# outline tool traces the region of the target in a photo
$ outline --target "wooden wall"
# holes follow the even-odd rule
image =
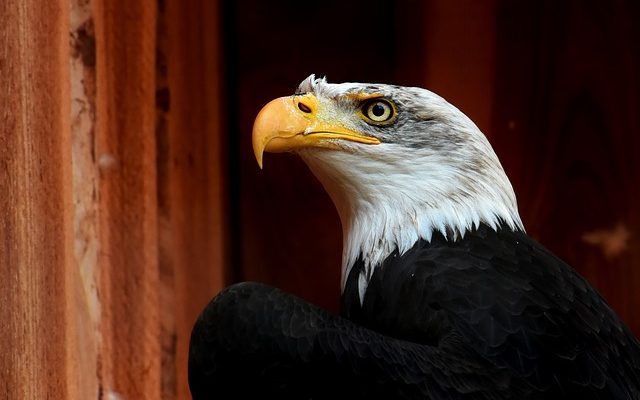
[[[632,1],[590,2],[569,1],[517,2],[500,2],[496,15],[497,48],[496,79],[492,133],[496,150],[501,157],[518,195],[522,218],[530,234],[566,260],[596,286],[611,305],[639,336],[640,330],[640,216],[637,205],[640,194],[640,80],[638,73],[640,67],[640,3]]]
[[[15,399],[65,398],[76,399],[165,399],[187,398],[186,361],[190,328],[200,310],[222,286],[226,251],[224,202],[221,194],[225,172],[220,119],[220,64],[217,2],[136,2],[84,0],[40,2],[7,0],[0,4],[0,203],[0,320],[0,397]]]
[[[73,351],[75,331],[70,324],[75,300],[74,285],[79,279],[79,273],[66,267],[73,263],[71,179],[69,69],[67,2],[5,1],[0,4],[0,191],[0,274],[1,278],[0,303],[0,395],[5,398],[64,398],[76,394],[70,378],[80,370]]]
[[[636,333],[640,333],[640,295],[640,214],[636,212],[640,166],[636,156],[640,150],[640,48],[639,7],[633,2],[527,2],[458,0],[345,2],[329,0],[319,5],[287,1],[278,7],[262,1],[227,2],[163,0],[148,2],[89,0],[5,0],[0,3],[0,319],[0,398],[187,399],[186,364],[189,333],[197,313],[223,285],[239,280],[260,280],[288,290],[330,309],[338,310],[341,231],[332,203],[301,161],[293,156],[267,155],[263,172],[255,165],[249,139],[253,117],[267,100],[290,93],[309,73],[326,74],[331,81],[383,81],[433,88],[469,114],[489,136],[515,186],[527,231],[577,268],[593,282]]]

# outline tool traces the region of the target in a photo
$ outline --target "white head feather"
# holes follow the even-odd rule
[[[434,232],[439,232],[450,240],[459,240],[469,230],[483,223],[495,229],[502,223],[510,228],[523,230],[513,189],[495,153],[486,138],[473,122],[459,110],[435,94],[426,89],[352,83],[332,84],[311,75],[298,88],[299,93],[313,92],[326,109],[338,114],[343,111],[335,104],[337,99],[354,92],[380,92],[398,105],[399,121],[395,124],[373,133],[383,141],[376,146],[345,141],[340,144],[345,150],[305,149],[298,152],[325,187],[335,204],[341,219],[344,235],[342,281],[343,290],[351,268],[359,257],[363,259],[365,267],[359,278],[360,300],[374,271],[396,248],[402,254],[413,246],[419,239],[430,241]],[[414,113],[402,121],[402,113]]]

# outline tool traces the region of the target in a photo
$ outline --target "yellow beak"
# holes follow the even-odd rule
[[[317,114],[319,103],[316,97],[312,94],[306,94],[279,98],[268,103],[259,113],[254,123],[252,138],[254,154],[259,165],[262,169],[264,151],[273,152],[284,152],[307,147],[316,147],[334,149],[339,149],[336,139],[345,140],[367,144],[379,144],[380,142],[377,138],[366,136],[335,123],[323,123],[317,119]]]

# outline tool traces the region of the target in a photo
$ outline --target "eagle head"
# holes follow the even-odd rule
[[[365,287],[375,267],[394,251],[405,252],[421,239],[430,241],[434,232],[440,232],[449,240],[456,240],[482,223],[495,228],[505,225],[512,229],[523,229],[512,187],[496,155],[485,136],[467,116],[439,96],[425,89],[381,84],[346,83],[332,84],[311,75],[301,83],[294,95],[276,99],[266,105],[257,116],[253,131],[253,147],[258,163],[262,168],[263,152],[296,152],[301,156],[329,193],[340,215],[344,236],[342,282],[343,288],[351,267],[359,257],[365,262],[361,288]]]

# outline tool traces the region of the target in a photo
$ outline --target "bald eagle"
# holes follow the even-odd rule
[[[230,286],[217,295],[201,314],[192,331],[189,359],[189,383],[194,399],[230,398],[327,399],[344,398],[469,399],[588,398],[640,399],[640,343],[593,287],[573,269],[526,234],[517,209],[515,193],[497,157],[486,138],[468,117],[436,94],[421,88],[355,83],[332,84],[312,76],[302,82],[294,95],[273,100],[262,109],[254,122],[253,149],[261,167],[264,152],[294,152],[299,154],[327,190],[339,213],[343,229],[342,310],[340,317],[273,287],[257,283],[242,283]]]

